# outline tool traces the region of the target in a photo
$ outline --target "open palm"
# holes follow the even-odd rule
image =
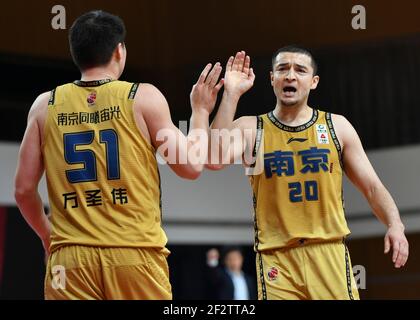
[[[219,91],[223,85],[223,79],[218,81],[222,68],[219,63],[216,63],[212,69],[212,64],[207,64],[207,65],[202,72],[197,82],[193,87],[191,92],[190,97],[191,104],[193,109],[200,109],[204,110],[210,114],[213,110],[217,99],[217,95]]]
[[[255,79],[255,75],[252,68],[250,68],[250,57],[246,55],[244,51],[238,52],[235,57],[231,56],[227,62],[224,80],[225,91],[231,94],[236,94],[240,96],[250,89],[253,85]]]

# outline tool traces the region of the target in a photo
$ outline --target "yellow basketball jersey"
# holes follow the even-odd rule
[[[87,82],[79,81],[61,86],[52,91],[45,126],[42,150],[45,164],[52,223],[51,246],[52,251],[64,245],[70,244],[107,247],[165,247],[167,239],[161,225],[160,180],[154,148],[144,137],[136,125],[134,117],[133,104],[138,85],[121,81],[101,80]]]
[[[313,109],[313,115],[309,123],[296,127],[285,126],[274,116],[273,112],[258,117],[258,127],[262,130],[263,142],[257,139],[256,148],[262,148],[264,170],[261,174],[250,176],[250,180],[254,194],[255,250],[260,251],[291,246],[303,241],[321,241],[342,238],[350,233],[345,219],[342,184],[341,147],[335,134],[330,114]]]

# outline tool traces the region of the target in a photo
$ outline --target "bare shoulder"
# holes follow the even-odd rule
[[[148,106],[158,104],[164,102],[162,101],[166,102],[166,100],[163,94],[162,94],[158,88],[151,84],[147,83],[141,83],[139,86],[135,99],[135,101],[144,106]]]
[[[146,121],[149,120],[153,121],[163,116],[165,117],[169,115],[169,107],[167,102],[164,96],[160,91],[160,90],[153,85],[148,83],[141,83],[138,88],[137,93],[135,97],[134,109],[137,117],[144,117]]]
[[[30,113],[38,113],[46,110],[48,106],[48,102],[49,102],[51,96],[51,92],[44,92],[37,97],[32,105],[31,110],[30,108]]]
[[[332,114],[332,120],[336,133],[341,145],[343,146],[349,143],[353,140],[358,137],[357,133],[352,125],[346,117],[342,115],[336,114]]]
[[[334,126],[340,126],[344,125],[345,126],[349,124],[350,124],[348,120],[343,115],[331,113],[332,120],[334,124]]]
[[[36,119],[36,120],[41,122],[42,123],[44,122],[46,117],[48,106],[49,101],[51,96],[51,92],[44,92],[37,97],[31,107],[28,116],[28,120],[32,119]]]

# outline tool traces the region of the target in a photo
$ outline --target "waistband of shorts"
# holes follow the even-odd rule
[[[299,238],[285,246],[276,248],[272,248],[264,250],[260,250],[259,252],[261,253],[278,250],[285,251],[292,249],[302,248],[304,247],[320,245],[337,244],[345,244],[346,242],[346,237],[340,237],[342,238],[328,239],[317,239],[303,238]]]

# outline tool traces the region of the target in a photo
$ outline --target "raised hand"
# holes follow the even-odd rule
[[[242,52],[237,52],[235,57],[231,56],[228,61],[226,66],[224,82],[225,90],[226,93],[235,95],[240,96],[250,89],[253,85],[255,79],[255,75],[252,68],[250,68],[250,57],[246,55],[245,51],[240,51]]]
[[[218,80],[222,70],[220,63],[216,63],[213,68],[211,64],[207,65],[202,72],[197,82],[193,87],[190,96],[191,104],[193,111],[205,111],[210,114],[213,110],[217,99],[217,95],[224,82],[222,78],[219,82]]]

